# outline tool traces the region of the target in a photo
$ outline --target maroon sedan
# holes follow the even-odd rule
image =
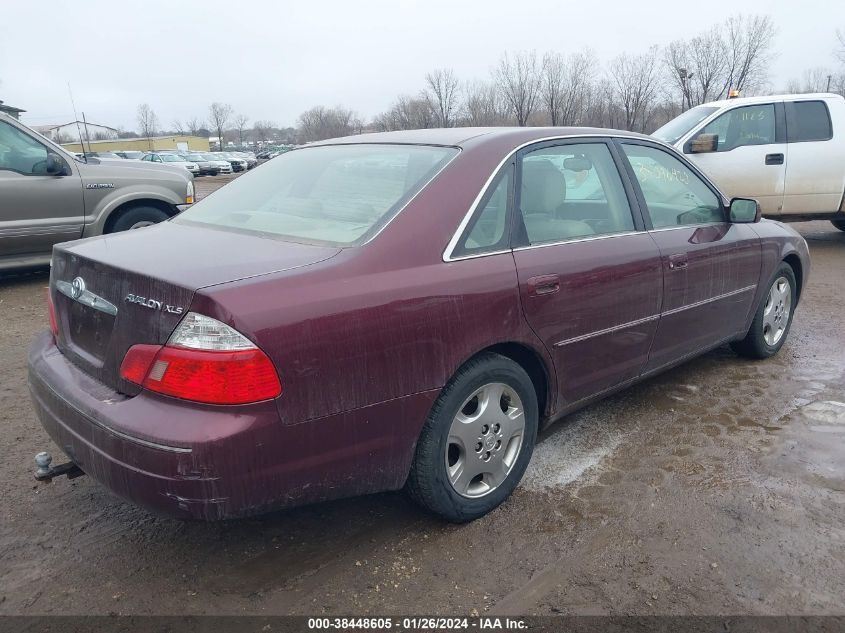
[[[468,521],[489,512],[514,490],[530,461],[538,428],[600,397],[728,342],[742,356],[768,358],[782,347],[810,267],[806,242],[787,226],[762,219],[755,200],[727,199],[674,149],[643,136],[597,129],[430,129],[367,135],[328,141],[291,151],[226,186],[170,221],[141,230],[61,244],[54,250],[49,295],[52,330],[35,339],[29,357],[31,391],[40,420],[71,463],[121,496],[153,510],[185,518],[220,519],[345,496],[404,488],[422,505],[452,521]],[[58,473],[42,460],[42,478]]]

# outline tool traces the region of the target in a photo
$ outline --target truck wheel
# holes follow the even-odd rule
[[[536,393],[531,379],[522,367],[510,359],[494,353],[486,353],[465,364],[447,384],[433,406],[418,440],[406,490],[413,499],[427,509],[453,522],[467,522],[485,515],[505,500],[517,486],[529,463],[535,443],[538,424],[538,406]]]
[[[783,345],[789,332],[796,303],[796,291],[797,285],[794,271],[788,263],[782,262],[772,278],[767,292],[763,295],[750,328],[744,339],[731,343],[732,349],[739,355],[756,359],[764,359],[776,354]]]
[[[111,224],[110,229],[106,232],[111,233],[140,228],[154,224],[164,220],[170,217],[165,212],[158,208],[147,206],[136,206],[121,212]]]
[[[831,222],[835,228],[836,228],[842,231],[845,231],[845,219],[839,219],[835,220],[831,220]]]

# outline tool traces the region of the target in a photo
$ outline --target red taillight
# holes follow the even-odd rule
[[[55,312],[55,308],[50,288],[48,286],[47,291],[47,300],[49,320],[50,328],[54,338],[58,338],[58,326]]]
[[[281,394],[281,384],[270,359],[259,349],[232,351],[209,351],[167,346],[135,345],[127,352],[120,369],[121,377],[151,391],[192,401],[215,404],[243,404],[275,398]]]

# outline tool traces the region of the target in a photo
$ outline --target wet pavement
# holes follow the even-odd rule
[[[761,362],[743,360],[724,347],[570,416],[543,434],[523,483],[510,500],[487,517],[465,526],[448,525],[424,514],[397,492],[295,509],[249,520],[214,524],[190,523],[154,517],[116,498],[87,478],[36,485],[30,473],[34,452],[53,447],[35,419],[27,395],[25,361],[27,342],[48,323],[44,302],[46,273],[0,279],[0,562],[0,614],[408,614],[778,614],[845,614],[845,235],[823,221],[797,226],[809,241],[814,267],[787,343],[777,357]]]

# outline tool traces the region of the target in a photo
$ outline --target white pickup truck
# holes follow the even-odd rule
[[[828,219],[839,229],[845,231],[845,98],[832,94],[795,94],[731,99],[706,103],[688,110],[654,132],[654,137],[674,146],[687,155],[730,197],[749,197],[758,199],[765,216],[784,221]]]

